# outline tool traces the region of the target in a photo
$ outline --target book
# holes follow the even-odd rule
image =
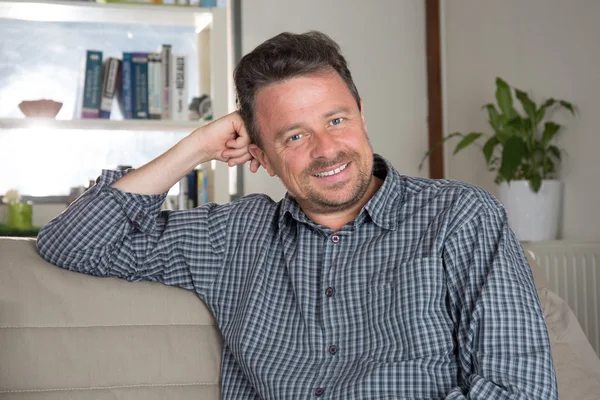
[[[187,177],[184,176],[179,182],[179,193],[177,197],[177,209],[180,210],[184,210],[188,209],[188,198],[189,192],[188,185],[188,181]]]
[[[102,80],[102,55],[103,57],[102,51],[88,50],[86,51],[83,96],[81,115],[82,118],[98,118],[100,111],[101,88]]]
[[[162,89],[161,72],[162,70],[161,53],[148,53],[148,111],[150,119],[162,119]]]
[[[214,173],[211,166],[211,162],[207,162],[202,164],[196,169],[197,177],[196,185],[197,193],[196,197],[197,205],[200,206],[214,201]]]
[[[121,61],[115,57],[110,57],[103,62],[102,83],[99,117],[105,119],[109,119],[111,114],[114,96],[119,87],[120,79],[120,69]]]
[[[194,169],[186,175],[187,183],[188,195],[187,193],[188,199],[188,209],[194,208],[198,206],[197,195],[197,171],[198,170]]]
[[[138,52],[136,53],[132,53],[132,78],[133,100],[133,119],[148,119],[148,53]]]
[[[187,57],[183,55],[172,55],[172,78],[170,87],[171,89],[171,102],[172,110],[171,108],[172,119],[179,121],[186,121],[189,119],[188,104],[188,96]]]
[[[161,66],[162,64],[161,74],[163,89],[163,94],[161,106],[162,106],[162,119],[171,119],[170,89],[171,77],[171,45],[167,44],[163,44],[160,49],[161,55]]]
[[[124,52],[122,57],[121,76],[120,103],[124,119],[133,119],[133,105],[132,74],[132,53],[128,52]]]

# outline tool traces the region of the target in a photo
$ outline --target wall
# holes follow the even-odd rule
[[[599,80],[596,76],[600,62],[600,24],[600,2],[592,0],[565,1],[559,0],[484,0],[442,0],[442,18],[444,73],[445,133],[478,131],[489,132],[486,113],[480,106],[494,100],[495,76],[501,76],[512,85],[531,93],[536,102],[551,97],[569,100],[578,107],[577,119],[564,112],[555,113],[556,121],[565,125],[557,144],[566,150],[560,177],[564,183],[564,195],[561,234],[565,239],[594,240],[600,239],[600,213],[595,211],[600,203],[600,160],[598,156],[600,137],[594,118],[600,108]],[[476,183],[497,194],[492,175],[487,172],[480,152],[472,149],[452,157],[453,146],[446,146],[446,177]]]
[[[417,171],[420,158],[427,148],[427,96],[425,54],[425,13],[423,1],[407,0],[379,0],[375,2],[350,2],[343,0],[314,0],[292,1],[266,0],[242,0],[242,53],[246,54],[263,41],[284,31],[300,33],[313,29],[321,30],[339,43],[346,58],[360,94],[364,101],[369,134],[374,150],[390,160],[400,172],[410,175],[428,174],[427,170]],[[246,170],[244,176],[244,193],[264,192],[278,200],[286,191],[276,178],[271,178],[263,171],[255,175]]]

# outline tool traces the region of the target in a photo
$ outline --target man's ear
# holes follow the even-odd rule
[[[248,145],[248,149],[251,155],[260,162],[261,166],[265,169],[270,176],[275,176],[275,172],[274,172],[268,159],[264,153],[257,145],[252,143],[253,144]]]

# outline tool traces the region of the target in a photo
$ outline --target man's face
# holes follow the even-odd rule
[[[336,71],[297,77],[262,88],[256,95],[256,124],[261,136],[263,147],[262,151],[255,145],[251,145],[251,151],[271,176],[277,175],[304,210],[319,213],[335,212],[350,208],[360,202],[366,194],[372,179],[373,153],[367,135],[364,116],[347,86]]]

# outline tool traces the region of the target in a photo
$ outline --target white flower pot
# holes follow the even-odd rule
[[[518,180],[520,181],[502,182],[500,186],[499,200],[505,205],[510,226],[520,241],[534,241],[553,240],[557,239],[561,197],[561,182],[557,180],[544,180],[538,193],[534,193],[531,189],[528,181]]]

